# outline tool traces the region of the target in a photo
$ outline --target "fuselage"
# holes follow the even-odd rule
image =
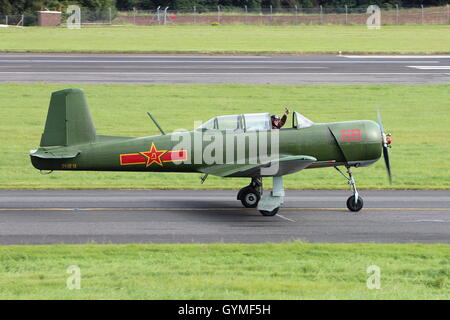
[[[217,164],[247,162],[262,162],[259,152],[266,147],[268,155],[275,149],[279,156],[302,155],[312,156],[318,160],[308,168],[328,167],[340,165],[365,166],[372,164],[380,158],[382,150],[382,137],[378,123],[368,120],[316,124],[305,128],[284,128],[280,130],[274,129],[256,132],[207,130],[197,130],[186,132],[136,138],[97,135],[93,143],[65,146],[41,147],[38,151],[56,154],[63,152],[77,156],[63,158],[30,156],[34,167],[41,170],[78,170],[101,171],[151,171],[174,172],[201,172],[201,168]]]

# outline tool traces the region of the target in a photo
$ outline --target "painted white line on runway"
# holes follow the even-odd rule
[[[1,59],[0,63],[211,63],[215,62],[224,63],[279,63],[276,61],[263,61],[265,60],[257,61],[253,61],[239,60],[231,61],[227,60],[223,61],[219,60],[210,61],[194,60],[71,60],[59,59],[55,60],[45,59],[40,60],[32,59]],[[287,61],[285,62],[279,62],[282,63],[297,63],[294,61]]]
[[[226,64],[241,63],[245,63],[252,64],[250,63],[273,64],[384,64],[388,63],[395,64],[404,64],[406,61],[391,61],[387,60],[377,61],[354,61],[332,60],[304,60],[282,61],[269,61],[265,60],[257,61],[254,60],[250,61],[244,60],[222,61],[218,60],[214,61],[190,60],[150,60],[146,61],[142,60],[52,60],[14,59],[1,59],[0,63],[51,63],[123,63],[133,63],[137,64],[142,63],[146,63],[150,64],[157,63],[191,63],[195,64],[202,63],[214,63],[214,62]],[[407,61],[407,63],[439,63],[439,61],[431,61],[429,60],[423,61],[417,60],[419,61]]]
[[[291,219],[279,214],[274,215],[278,217],[279,217],[285,220],[292,222],[296,222],[296,221]]]
[[[169,72],[70,72],[62,72],[58,71],[52,72],[32,72],[18,71],[14,72],[6,71],[0,71],[0,74],[24,74],[35,75],[44,74],[83,75],[187,75],[191,76],[196,75],[320,75],[390,75],[449,75],[449,73],[437,72],[418,73],[412,72],[391,73],[375,72],[343,72],[333,73],[319,72],[315,73],[299,72],[282,72],[284,73],[276,72],[271,73],[265,72],[188,72],[184,73],[176,72],[171,73]]]
[[[286,70],[293,69],[328,69],[331,67],[315,66],[287,66],[283,67],[277,66],[226,66],[225,69],[275,69],[279,70],[288,69]],[[151,69],[178,69],[176,70],[185,69],[220,69],[220,66],[194,66],[196,67],[190,66],[152,66],[146,68]],[[103,66],[96,66],[96,69],[129,69],[131,66],[123,66],[113,65],[115,66],[108,65]],[[24,68],[28,69],[31,67],[28,65],[21,65],[12,67],[11,65],[0,65],[0,68],[12,68],[17,69]],[[71,66],[66,66],[63,68],[70,69],[79,69],[80,66],[70,65]]]
[[[346,56],[341,56],[346,58],[365,59],[431,59],[450,59],[450,55],[344,55]]]
[[[409,68],[413,68],[423,70],[450,70],[450,66],[408,66]]]
[[[98,58],[115,56],[117,58],[141,58],[139,59],[148,58],[190,58],[213,59],[234,59],[238,58],[253,59],[267,59],[272,58],[271,56],[255,55],[212,55],[202,54],[194,55],[174,54],[170,55],[158,54],[142,54],[138,55],[118,53],[106,54],[96,54],[92,53],[82,54],[73,54],[69,53],[65,54],[41,54],[11,53],[9,54],[0,54],[0,57],[7,57],[5,58],[14,57],[44,58],[52,57],[55,58],[61,57],[62,58],[84,58],[88,57],[93,58],[99,57]]]

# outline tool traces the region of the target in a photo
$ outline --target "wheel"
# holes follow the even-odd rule
[[[363,203],[364,205],[363,199],[360,197],[358,197],[358,200],[356,204],[355,203],[355,196],[353,195],[347,199],[347,207],[350,211],[354,212],[358,212],[359,211],[363,208]]]
[[[239,199],[245,208],[253,208],[257,207],[257,205],[260,199],[260,195],[254,188],[250,187],[247,187],[240,190],[238,197],[239,195]]]
[[[260,213],[264,216],[272,216],[276,215],[279,209],[279,207],[275,208],[274,210],[270,211],[260,210]]]

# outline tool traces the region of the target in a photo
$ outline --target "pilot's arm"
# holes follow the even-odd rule
[[[287,108],[285,108],[285,111],[281,119],[280,120],[279,124],[279,128],[283,127],[287,120],[287,116],[289,113],[289,109]]]

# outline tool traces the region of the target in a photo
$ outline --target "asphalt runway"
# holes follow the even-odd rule
[[[450,243],[450,193],[446,191],[360,191],[366,206],[360,213],[350,213],[344,206],[350,191],[296,190],[287,191],[285,205],[275,217],[264,217],[255,209],[244,209],[236,199],[236,191],[208,190],[56,190],[52,191],[4,190],[0,192],[0,244],[102,243],[192,243],[231,242],[254,243],[300,240],[308,242]]]
[[[224,84],[228,83],[251,84],[388,84],[392,83],[403,84],[435,84],[450,83],[450,55],[379,56],[300,55],[302,56],[288,55],[260,56],[202,55],[90,54],[51,54],[14,53],[10,54],[0,54],[0,82],[94,83],[165,84]]]

